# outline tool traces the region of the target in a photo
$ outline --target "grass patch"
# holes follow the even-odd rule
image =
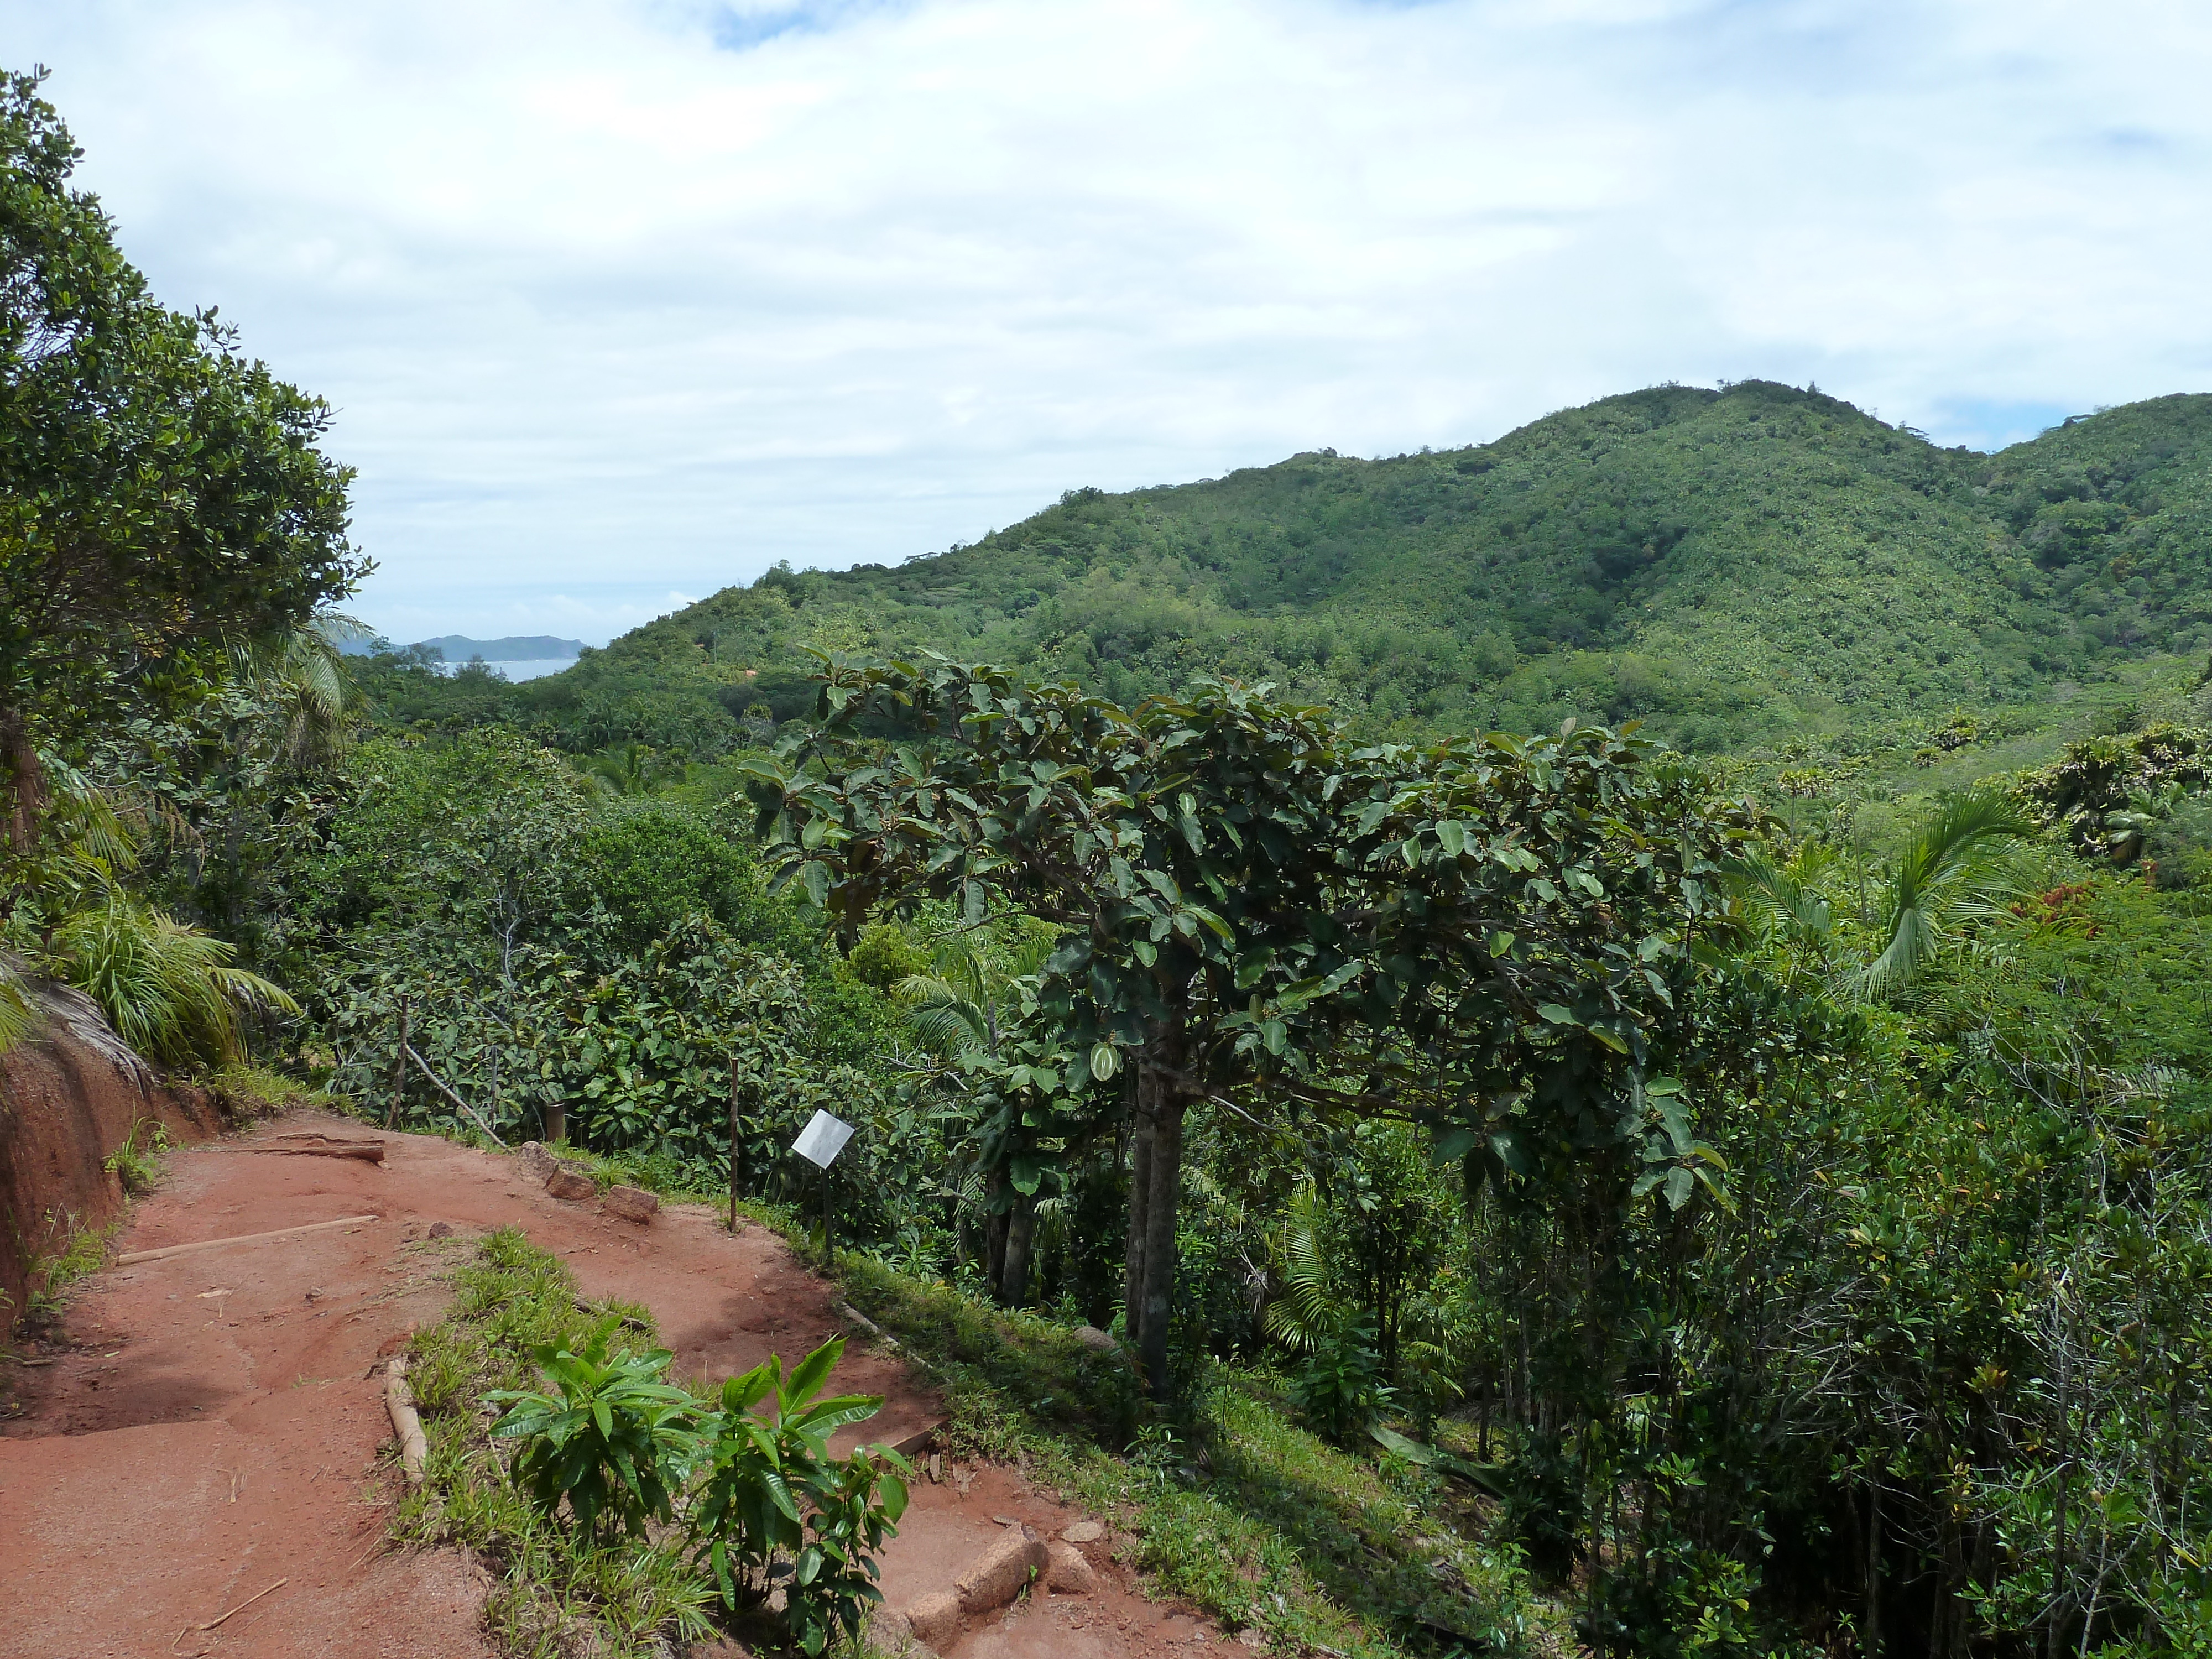
[[[24,1320],[32,1326],[49,1326],[59,1319],[72,1288],[104,1266],[110,1242],[123,1221],[120,1217],[104,1226],[77,1227],[73,1214],[48,1212],[45,1231],[49,1238],[59,1234],[63,1246],[52,1254],[32,1255],[27,1271]]]
[[[162,1159],[171,1147],[164,1127],[150,1119],[136,1122],[125,1143],[103,1161],[103,1170],[117,1176],[126,1196],[138,1197],[153,1189],[163,1171]],[[143,1145],[140,1145],[142,1130],[146,1132]]]
[[[566,1143],[547,1148],[562,1162],[579,1167],[592,1176],[602,1190],[614,1184],[627,1184],[680,1201],[726,1204],[727,1188],[702,1185],[704,1176],[697,1166],[672,1153],[635,1150],[603,1156]]]
[[[618,1352],[648,1352],[658,1342],[651,1312],[637,1304],[610,1302],[591,1313],[579,1309],[574,1278],[557,1259],[532,1246],[520,1231],[507,1228],[481,1240],[475,1259],[453,1273],[454,1302],[446,1320],[415,1338],[409,1372],[429,1445],[425,1482],[405,1497],[392,1522],[392,1536],[411,1546],[462,1545],[480,1555],[498,1576],[486,1607],[487,1627],[503,1651],[517,1659],[560,1659],[586,1649],[606,1659],[651,1659],[666,1638],[696,1638],[708,1634],[709,1591],[682,1559],[677,1540],[623,1540],[599,1549],[580,1548],[569,1532],[538,1515],[507,1480],[505,1462],[487,1433],[497,1413],[481,1404],[489,1390],[533,1387],[540,1380],[532,1347],[548,1342],[580,1346],[605,1312],[623,1316],[612,1345]]]
[[[348,1098],[323,1091],[264,1067],[240,1065],[213,1070],[197,1080],[214,1096],[224,1115],[244,1121],[274,1116],[291,1109],[312,1109],[362,1117],[374,1115]]]

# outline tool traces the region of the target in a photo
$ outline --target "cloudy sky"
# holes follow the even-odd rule
[[[216,305],[277,371],[337,405],[332,450],[359,468],[356,538],[380,563],[354,609],[393,638],[551,631],[593,641],[769,566],[895,562],[1014,521],[1073,486],[1174,483],[1324,446],[1368,455],[1487,440],[1557,407],[1662,380],[1807,380],[1945,441],[1992,447],[2097,405],[2212,385],[2212,8],[2181,0],[835,0],[793,5],[612,0],[0,0],[0,62],[44,64],[128,252],[173,305]]]

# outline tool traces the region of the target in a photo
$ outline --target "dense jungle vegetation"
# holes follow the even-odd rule
[[[1941,449],[1817,392],[1751,380],[1718,390],[1659,386],[1551,416],[1484,447],[1374,460],[1311,453],[1215,480],[1111,496],[1089,489],[977,544],[885,569],[770,574],[633,632],[564,674],[496,694],[485,704],[562,747],[594,750],[628,741],[704,760],[744,745],[759,719],[789,719],[811,707],[807,648],[899,655],[922,649],[1082,682],[1125,706],[1210,672],[1279,686],[1291,700],[1335,708],[1367,736],[1549,730],[1567,716],[1618,723],[1634,718],[1686,751],[1719,752],[1799,741],[1863,746],[1956,705],[2005,724],[2150,658],[2212,649],[2212,396],[2173,396],[2087,416],[1994,456]]]
[[[860,1126],[830,1194],[871,1307],[975,1351],[1007,1330],[1043,1351],[1085,1322],[1127,1339],[1142,1389],[986,1366],[1002,1445],[1120,1468],[1158,1496],[1146,1559],[1169,1583],[1290,1651],[1686,1654],[2167,1655],[2212,1650],[2207,1340],[2212,1333],[2212,1036],[2209,398],[2176,397],[2092,416],[1994,457],[1943,451],[1811,391],[1660,387],[1553,416],[1486,447],[1380,463],[1320,454],[1171,491],[1085,492],[975,546],[887,571],[770,573],[524,687],[389,653],[349,668],[319,623],[368,573],[345,538],[345,471],[320,453],[323,406],[273,380],[207,319],[164,310],[121,257],[34,77],[0,88],[0,771],[7,811],[0,1042],[30,1033],[27,975],[80,984],[150,1056],[185,1072],[259,1059],[414,1128],[475,1133],[398,1049],[404,1039],[507,1139],[539,1135],[558,1107],[573,1143],[634,1180],[811,1208],[812,1174],[785,1149],[819,1105]]]

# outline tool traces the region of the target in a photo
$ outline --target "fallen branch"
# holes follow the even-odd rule
[[[404,1051],[436,1089],[457,1108],[476,1122],[495,1143],[503,1148],[506,1144],[481,1116],[440,1079],[421,1055],[410,1046],[405,1046]]]
[[[898,1351],[900,1344],[879,1326],[860,1312],[848,1302],[840,1300],[833,1303],[833,1310],[848,1322],[857,1325],[874,1339],[893,1352]]]
[[[228,1152],[270,1155],[322,1156],[356,1159],[383,1164],[386,1154],[386,1143],[379,1140],[362,1142],[332,1142],[322,1145],[244,1145],[218,1149]]]
[[[279,1580],[214,1620],[200,1625],[198,1628],[203,1632],[213,1630],[247,1607],[289,1583],[289,1576]]]
[[[114,1260],[113,1265],[120,1267],[173,1257],[230,1245],[264,1242],[339,1228],[352,1227],[375,1222],[380,1218],[373,1214],[350,1217],[260,1233],[209,1240],[119,1255]]]
[[[388,1365],[385,1395],[387,1409],[399,1441],[401,1466],[409,1485],[420,1485],[424,1479],[428,1443],[405,1378],[406,1358],[395,1356]]]

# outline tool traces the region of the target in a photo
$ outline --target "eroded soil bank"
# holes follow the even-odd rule
[[[42,1024],[35,1034],[0,1056],[0,1296],[5,1298],[0,1335],[11,1329],[26,1310],[30,1268],[38,1259],[59,1252],[80,1229],[106,1227],[121,1213],[125,1200],[122,1183],[104,1164],[137,1133],[146,1145],[158,1125],[175,1145],[191,1145],[215,1139],[223,1124],[214,1101],[202,1091],[160,1081],[115,1035],[88,999],[64,987],[33,982]]]

